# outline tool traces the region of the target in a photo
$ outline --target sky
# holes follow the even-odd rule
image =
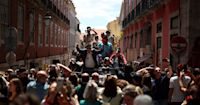
[[[77,14],[77,18],[78,18],[80,22],[80,26],[81,32],[85,32],[86,27],[89,26],[92,28],[97,29],[106,29],[106,27],[107,23],[111,21],[116,19],[116,17],[119,17],[120,11],[122,0],[73,0],[74,5],[76,9]]]

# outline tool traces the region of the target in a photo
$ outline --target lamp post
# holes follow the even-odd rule
[[[9,67],[11,67],[16,61],[16,55],[14,51],[16,50],[17,41],[17,37],[16,39],[18,32],[18,30],[14,27],[10,27],[9,30],[8,34],[5,38],[5,43],[7,51],[6,57],[5,57],[7,64],[8,62]]]
[[[45,43],[45,45],[47,41],[48,47],[48,58],[50,55],[50,33],[49,35],[50,31],[50,26],[49,28],[52,17],[48,11],[44,17],[45,21],[45,38],[48,38],[44,40],[46,40]],[[46,60],[45,58],[45,62],[46,64]]]
[[[48,26],[50,25],[50,20],[51,22],[52,17],[48,11],[44,17],[45,21],[45,25]]]

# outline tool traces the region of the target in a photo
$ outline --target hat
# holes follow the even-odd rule
[[[12,69],[8,69],[4,72],[9,72],[10,73],[15,71]]]
[[[95,73],[92,73],[92,77],[96,77],[95,76],[99,77],[99,74],[97,72],[93,72]]]
[[[107,61],[109,60],[109,57],[105,57],[104,60]]]
[[[30,71],[31,73],[36,72],[36,69],[35,68],[31,68]]]
[[[89,74],[88,73],[84,73],[80,76],[85,77],[89,76]]]
[[[72,70],[71,69],[64,65],[59,63],[57,63],[57,66],[60,68],[64,69],[66,71],[70,72],[71,74]]]

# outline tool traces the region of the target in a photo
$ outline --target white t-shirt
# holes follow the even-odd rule
[[[92,68],[96,67],[95,66],[95,63],[93,57],[92,56],[92,52],[88,53],[87,53],[85,61],[85,67]]]
[[[172,99],[171,97],[171,102],[183,102],[184,98],[185,98],[185,94],[184,93],[180,91],[180,88],[178,76],[174,76],[170,78],[170,81],[169,88],[173,88]],[[192,79],[188,76],[184,76],[183,79],[183,83],[186,85],[188,85],[191,80]]]
[[[109,104],[107,105],[120,105],[120,102],[122,98],[122,91],[118,86],[117,88],[117,95],[114,97],[105,97],[107,96],[103,95],[103,92],[105,88],[99,89],[98,93],[99,92],[100,92],[100,96],[101,96],[103,102],[107,104],[105,105]]]

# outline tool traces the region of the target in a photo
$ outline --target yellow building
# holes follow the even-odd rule
[[[121,30],[120,32],[121,28],[120,30],[119,18],[117,17],[116,19],[112,21],[107,24],[107,31],[108,29],[111,33],[112,34],[115,36],[114,39],[115,37],[114,42],[114,47],[120,46],[119,45],[119,40],[121,36]]]

